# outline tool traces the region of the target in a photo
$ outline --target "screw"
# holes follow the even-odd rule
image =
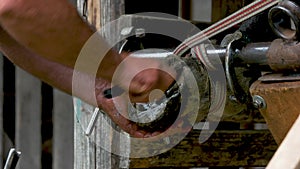
[[[253,106],[258,109],[265,109],[267,105],[266,104],[265,100],[260,96],[258,95],[254,95],[252,98],[253,102]]]

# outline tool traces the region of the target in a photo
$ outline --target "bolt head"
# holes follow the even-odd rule
[[[262,99],[264,98],[258,95],[254,95],[252,98],[253,102],[253,106],[258,109],[265,109],[266,107],[266,103],[264,99]]]

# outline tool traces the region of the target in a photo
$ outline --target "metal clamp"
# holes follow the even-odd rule
[[[238,82],[233,64],[234,63],[233,58],[233,53],[232,44],[238,40],[242,38],[242,33],[238,31],[231,35],[231,39],[228,43],[226,48],[225,63],[225,71],[227,82],[228,85],[233,94],[234,95],[230,96],[231,100],[237,101],[237,102],[241,103],[245,103],[246,101],[246,95],[244,91],[242,89]]]

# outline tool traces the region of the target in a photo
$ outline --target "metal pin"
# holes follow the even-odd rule
[[[16,166],[19,159],[21,155],[21,152],[20,151],[16,151],[15,148],[11,148],[8,155],[4,168],[5,169],[15,169]]]
[[[96,123],[97,120],[100,112],[102,112],[97,106],[94,111],[90,121],[87,128],[86,127],[85,134],[88,136],[90,136],[95,127]]]

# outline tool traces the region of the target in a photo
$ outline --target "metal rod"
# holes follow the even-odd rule
[[[21,152],[20,151],[16,151],[15,148],[11,148],[8,155],[4,168],[5,169],[15,169],[16,166],[21,155]]]
[[[236,49],[234,52],[234,60],[239,60],[239,63],[244,64],[258,64],[262,66],[264,66],[268,65],[267,53],[271,44],[271,42],[260,42],[256,43],[250,43],[241,49]],[[208,56],[209,57],[213,55],[218,55],[223,63],[224,63],[227,49],[219,46],[215,46],[214,49],[206,49],[206,52]]]
[[[250,43],[248,44],[240,50],[238,51],[236,51],[236,56],[234,57],[238,58],[243,61],[243,63],[251,64],[253,63],[261,65],[268,65],[268,62],[267,53],[271,44],[271,42],[260,42],[258,43]]]
[[[88,136],[90,136],[95,127],[97,119],[98,119],[99,114],[101,111],[97,106],[94,111],[90,121],[87,128],[86,127],[85,134]]]

